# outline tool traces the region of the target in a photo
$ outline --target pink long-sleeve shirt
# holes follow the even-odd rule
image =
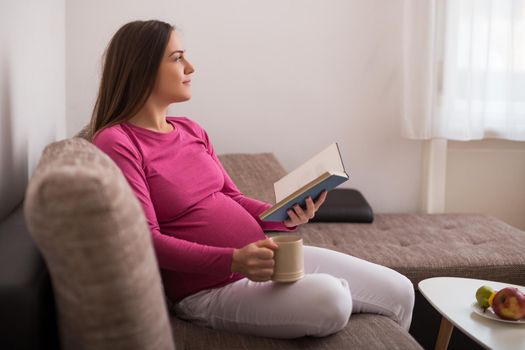
[[[222,166],[204,129],[195,122],[185,117],[169,117],[165,119],[175,127],[173,131],[166,133],[155,132],[126,122],[104,129],[95,136],[93,143],[108,155],[119,166],[142,206],[152,234],[153,243],[160,269],[166,294],[171,300],[176,301],[201,290],[222,286],[245,277],[231,271],[233,250],[265,238],[264,230],[290,231],[282,222],[263,222],[257,216],[272,205],[245,196],[240,192]]]

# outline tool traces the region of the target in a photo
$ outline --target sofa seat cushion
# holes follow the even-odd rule
[[[452,276],[477,278],[525,285],[525,232],[511,226],[492,216],[477,214],[376,214],[374,224],[349,224],[315,223],[304,225],[299,230],[303,237],[304,243],[337,250],[366,260],[390,267],[407,276],[415,285],[423,279],[436,276]]]
[[[327,350],[338,349],[397,349],[402,350],[423,349],[403,328],[389,318],[383,316],[368,314],[353,314],[346,328],[339,332],[330,336],[321,338],[306,337],[288,340],[249,336],[215,330],[193,324],[179,319],[172,314],[171,321],[174,334],[176,334],[175,341],[177,349],[183,349],[206,350],[210,349],[223,350],[234,349],[238,350],[297,349]]]

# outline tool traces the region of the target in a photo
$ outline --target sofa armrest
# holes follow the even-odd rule
[[[52,280],[56,303],[62,349],[173,349],[174,345],[158,267],[149,230],[140,204],[119,169],[108,156],[86,140],[75,138],[50,144],[46,149],[28,186],[24,208],[29,229],[48,266]]]

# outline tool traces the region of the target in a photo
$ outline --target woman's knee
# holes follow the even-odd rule
[[[400,304],[407,308],[411,309],[413,308],[415,296],[414,289],[412,282],[405,276],[401,274],[398,274],[398,278],[392,291],[393,297],[395,297]]]
[[[415,295],[414,288],[412,282],[408,278],[401,274],[397,274],[397,277],[390,290],[390,298],[392,298],[393,303],[398,305],[398,310],[397,315],[398,321],[404,328],[408,329],[410,325],[411,321],[412,315],[415,299]]]
[[[336,332],[344,328],[348,322],[352,309],[352,300],[350,291],[346,280],[334,277],[327,274],[313,274],[308,276],[308,281],[303,287],[309,289],[309,301],[316,318],[321,326],[318,334],[310,334],[316,336],[325,336]]]

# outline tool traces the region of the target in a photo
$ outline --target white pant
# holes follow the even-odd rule
[[[305,277],[294,283],[254,282],[245,278],[220,288],[205,290],[185,298],[173,306],[175,311],[180,318],[215,329],[253,335],[277,338],[293,338],[305,336],[321,337],[337,332],[345,327],[352,313],[374,313],[388,316],[408,330],[411,320],[414,301],[414,292],[412,284],[406,277],[391,269],[346,254],[323,248],[304,246],[305,264]]]

